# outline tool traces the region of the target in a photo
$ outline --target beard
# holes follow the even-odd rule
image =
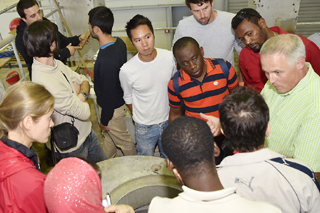
[[[253,51],[257,53],[261,51],[260,50],[262,46],[267,40],[267,36],[266,34],[260,26],[260,38],[259,40],[261,41],[251,44],[248,45]]]
[[[93,38],[99,41],[99,39],[97,35],[92,33],[90,33],[92,38]]]
[[[208,19],[205,21],[207,22],[201,22],[201,19],[197,19],[198,22],[202,25],[207,25],[210,21],[212,16],[212,12],[211,12],[209,17],[208,18],[206,17],[204,17]]]
[[[253,51],[257,53],[261,51],[260,50],[262,46],[262,44],[257,43],[255,44],[250,45],[252,44],[249,45],[249,46]]]

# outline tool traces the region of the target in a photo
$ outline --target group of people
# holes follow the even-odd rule
[[[89,119],[91,113],[87,99],[90,91],[89,79],[73,71],[64,64],[67,58],[74,53],[83,36],[67,38],[60,34],[56,25],[42,17],[38,4],[35,0],[20,0],[16,7],[21,19],[17,32],[16,44],[19,51],[26,60],[32,81],[18,83],[7,90],[0,105],[0,167],[2,172],[0,176],[0,209],[4,211],[47,212],[59,212],[68,208],[86,211],[133,212],[130,206],[112,206],[105,210],[102,205],[101,184],[98,173],[84,161],[99,162],[115,156],[118,147],[126,155],[154,155],[155,146],[159,147],[161,157],[166,159],[167,165],[182,186],[183,192],[173,199],[155,197],[151,202],[149,212],[156,212],[232,211],[247,212],[320,212],[320,188],[316,178],[320,171],[320,149],[318,125],[320,114],[320,60],[316,60],[320,54],[320,50],[313,42],[302,36],[288,33],[278,27],[268,28],[264,20],[258,12],[252,9],[242,9],[236,14],[213,10],[213,0],[186,0],[186,4],[193,15],[180,21],[174,37],[172,51],[156,48],[153,26],[147,17],[138,14],[128,21],[125,28],[128,36],[138,53],[127,62],[126,44],[118,37],[111,36],[114,19],[111,9],[103,6],[93,8],[88,14],[88,23],[92,37],[98,40],[100,48],[94,68],[94,87],[101,116],[100,125],[105,139],[101,145]],[[58,150],[63,158],[46,177],[41,172],[37,156],[30,148],[33,142],[46,143],[51,133],[51,126],[71,121],[79,132],[77,145],[66,151]],[[246,85],[252,89],[241,88],[234,67],[234,49],[238,52],[241,71]],[[135,126],[135,145],[128,131],[125,120],[127,108],[131,111]],[[235,155],[226,157],[222,147],[226,137],[231,144]],[[181,69],[177,71],[176,61]],[[71,197],[77,194],[78,200]],[[72,187],[67,184],[76,183]]]

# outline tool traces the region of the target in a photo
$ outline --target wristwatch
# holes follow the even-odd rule
[[[85,100],[89,99],[88,98],[88,95],[84,92],[80,92],[82,95],[83,93],[83,95],[86,99]]]

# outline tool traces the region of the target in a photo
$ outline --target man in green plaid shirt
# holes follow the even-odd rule
[[[266,145],[268,148],[286,156],[302,160],[309,164],[310,166],[318,175],[320,171],[320,78],[314,71],[310,63],[305,62],[306,54],[304,44],[298,36],[289,34],[275,36],[269,39],[262,47],[260,51],[262,69],[265,73],[268,79],[261,93],[265,100],[270,110],[270,119],[271,131],[269,135],[266,139]]]

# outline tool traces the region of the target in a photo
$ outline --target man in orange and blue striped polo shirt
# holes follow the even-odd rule
[[[183,37],[176,41],[173,47],[174,56],[181,67],[178,80],[179,84],[179,91],[176,92],[173,85],[173,76],[168,85],[168,91],[170,107],[169,122],[183,115],[180,99],[181,98],[185,105],[185,115],[199,118],[205,120],[200,115],[200,113],[217,117],[219,117],[219,105],[225,96],[229,94],[233,90],[238,87],[238,80],[233,66],[229,62],[225,61],[228,71],[228,77],[227,79],[219,63],[214,59],[203,58],[203,48],[199,46],[196,40],[190,37]]]

